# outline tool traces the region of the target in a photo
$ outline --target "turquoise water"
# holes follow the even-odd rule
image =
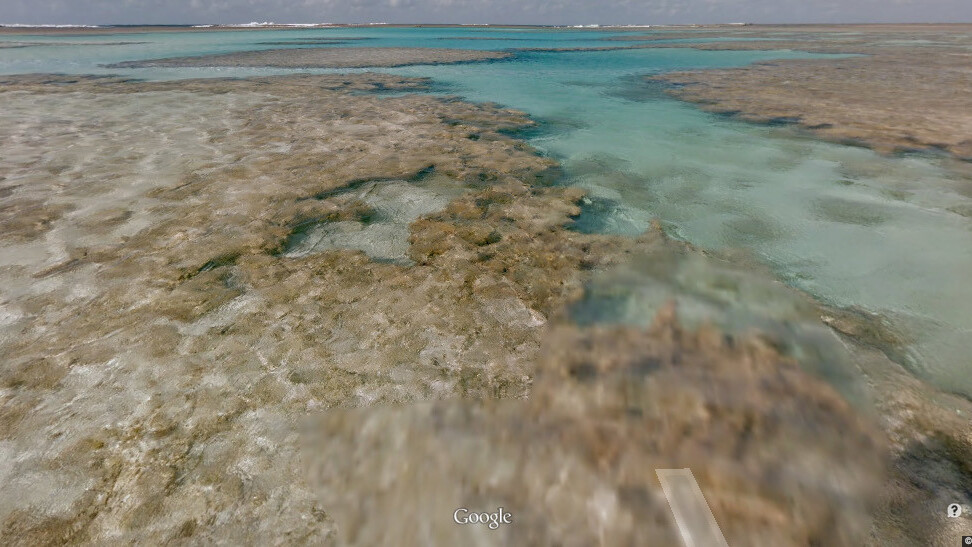
[[[725,52],[676,49],[556,52],[520,51],[508,61],[457,65],[403,67],[382,70],[397,74],[433,77],[437,91],[526,110],[543,124],[524,136],[539,150],[562,161],[568,182],[591,190],[590,214],[581,220],[583,229],[637,235],[658,217],[672,234],[712,250],[742,249],[769,267],[781,280],[833,305],[858,308],[878,314],[913,340],[902,359],[919,374],[950,390],[972,395],[972,341],[972,285],[966,281],[972,268],[972,179],[951,168],[946,159],[921,156],[886,158],[864,149],[824,143],[786,127],[757,126],[706,113],[666,97],[657,86],[644,82],[643,75],[673,70],[739,66],[760,60],[811,56],[797,52]],[[66,36],[1,36],[0,42],[45,42],[41,45],[0,49],[0,73],[53,72],[114,74],[153,79],[288,73],[277,69],[104,69],[101,64],[138,59],[284,47],[260,42],[284,42],[320,38],[364,38],[326,47],[371,46],[443,47],[485,49],[618,46],[624,43],[602,41],[623,32],[484,28],[365,28]],[[625,309],[619,320],[645,323],[653,313],[651,306]],[[107,42],[145,42],[111,46]]]

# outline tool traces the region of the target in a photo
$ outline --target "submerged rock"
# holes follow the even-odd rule
[[[290,68],[344,68],[389,67],[423,64],[444,64],[502,59],[510,57],[511,53],[480,50],[429,48],[354,47],[332,48],[294,48],[258,50],[198,56],[131,61],[109,64],[107,68],[186,67],[267,67]]]
[[[737,38],[726,42],[643,44],[637,47],[684,47],[708,50],[768,50],[791,49],[823,53],[858,53],[864,56],[806,60],[776,60],[733,69],[670,73],[652,78],[674,84],[669,93],[678,98],[700,104],[706,110],[737,115],[746,120],[765,123],[781,121],[795,123],[829,140],[866,145],[882,153],[919,151],[945,152],[963,160],[972,160],[972,99],[967,91],[972,85],[969,27],[961,25],[930,25],[922,26],[809,27],[801,29],[771,27],[705,30],[698,38]]]
[[[613,259],[622,240],[573,234],[559,228],[569,221],[580,192],[543,185],[553,162],[498,131],[531,123],[522,113],[431,96],[381,97],[350,92],[391,87],[419,88],[423,81],[364,74],[151,83],[102,78],[39,76],[5,78],[0,171],[10,207],[0,219],[2,297],[0,428],[8,487],[0,497],[0,534],[27,543],[187,540],[257,542],[273,537],[313,542],[329,536],[331,524],[296,466],[294,423],[312,409],[453,398],[522,397],[528,392],[533,362],[547,318],[582,289],[584,269]],[[413,225],[408,252],[414,265],[382,263],[350,248],[292,256],[280,252],[293,233],[309,222],[349,222],[369,216],[367,201],[338,199],[367,180],[380,192],[429,171],[430,166],[463,196]]]
[[[657,469],[690,468],[730,545],[859,545],[868,533],[885,460],[879,432],[825,383],[810,376],[756,337],[728,338],[715,329],[683,330],[669,309],[662,312],[651,329],[558,329],[549,334],[529,401],[445,403],[327,413],[311,423],[303,438],[315,440],[306,449],[313,479],[335,523],[338,543],[347,545],[518,544],[543,545],[676,545],[681,541],[655,474]],[[455,524],[452,512],[461,507],[477,513],[502,507],[511,514],[514,524],[493,530]],[[375,526],[374,515],[382,515],[382,526]]]

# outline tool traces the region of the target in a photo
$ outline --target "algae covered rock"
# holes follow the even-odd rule
[[[339,545],[403,544],[674,545],[680,541],[655,470],[690,468],[730,545],[858,545],[866,535],[884,472],[885,455],[879,431],[825,383],[811,376],[756,337],[731,338],[710,327],[693,332],[682,329],[669,308],[660,314],[651,329],[554,329],[547,339],[528,401],[450,402],[327,413],[309,422],[303,438],[316,440],[307,446],[313,483],[333,519]],[[459,526],[452,517],[458,507],[472,512],[494,512],[500,506],[509,513],[515,524],[491,530],[484,526]],[[383,526],[374,526],[373,515],[382,515]]]

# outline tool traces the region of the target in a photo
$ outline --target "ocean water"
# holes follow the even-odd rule
[[[667,71],[739,66],[767,59],[812,57],[793,51],[749,52],[648,49],[593,51],[535,51],[530,48],[586,48],[624,45],[602,39],[624,33],[592,30],[475,28],[370,28],[123,34],[114,35],[0,36],[0,44],[25,46],[0,48],[0,74],[47,72],[118,74],[146,80],[291,73],[281,69],[107,69],[100,65],[119,61],[285,47],[307,47],[315,39],[353,39],[322,47],[441,47],[516,51],[512,59],[497,62],[377,69],[397,74],[432,77],[435,93],[459,95],[473,101],[491,101],[529,112],[541,126],[521,135],[542,152],[563,162],[566,183],[588,188],[591,198],[577,229],[635,235],[645,230],[653,218],[659,218],[670,233],[712,251],[741,251],[765,265],[780,280],[832,306],[854,308],[876,314],[911,342],[898,357],[916,373],[949,390],[972,395],[972,286],[967,280],[972,264],[972,179],[944,158],[918,155],[888,158],[864,149],[821,142],[787,126],[758,126],[707,113],[667,97],[658,85],[645,82],[643,76]],[[603,320],[645,324],[653,314],[658,300],[639,298],[638,276],[626,275],[625,292],[631,298],[598,316]],[[341,234],[327,234],[326,242],[382,237],[353,226]],[[402,225],[389,228],[388,259],[400,256]],[[754,309],[764,305],[757,295],[737,305]],[[645,265],[645,287],[658,281]]]

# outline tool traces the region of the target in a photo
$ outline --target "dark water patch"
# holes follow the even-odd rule
[[[355,90],[353,89],[348,92],[353,95],[366,95],[379,94],[385,96],[402,96],[416,93],[438,95],[448,98],[449,95],[454,95],[459,91],[459,87],[451,83],[434,80],[427,78],[421,78],[421,84],[414,87],[404,88],[396,84],[388,85],[382,82],[375,82],[371,83],[371,87],[367,89]]]
[[[957,173],[953,173],[953,177],[950,177],[951,185],[950,187],[957,193],[962,196],[968,198],[972,198],[972,172],[968,172],[965,176],[961,176]]]
[[[296,224],[280,246],[270,254],[277,255],[282,255],[301,245],[308,237],[312,229],[325,220],[321,218],[307,219]]]
[[[538,172],[534,173],[532,184],[536,186],[552,186],[562,184],[565,180],[565,176],[562,167],[558,164],[546,168]]]
[[[569,171],[571,175],[580,178],[602,175],[609,172],[620,171],[624,170],[630,166],[630,161],[608,153],[597,153],[590,154],[582,158],[572,159],[569,163]]]
[[[762,124],[771,127],[775,127],[792,125],[800,123],[801,119],[800,117],[790,116],[781,116],[777,117],[770,118]]]
[[[819,219],[834,222],[864,226],[875,226],[883,223],[893,217],[893,213],[881,205],[850,200],[834,197],[824,197],[816,199],[810,203],[809,207],[814,216]]]
[[[273,250],[270,254],[274,256],[280,256],[285,255],[291,252],[295,249],[302,247],[311,236],[313,232],[319,225],[328,221],[326,218],[314,218],[307,219],[297,224],[280,244],[277,248]]]
[[[591,88],[600,88],[608,86],[609,84],[603,81],[587,80],[565,80],[559,83],[571,86]]]
[[[459,85],[441,80],[433,79],[429,79],[425,87],[422,91],[427,93],[443,95],[450,94],[458,95],[461,89]]]
[[[227,254],[218,256],[211,259],[197,269],[182,276],[182,278],[188,280],[200,274],[226,266],[231,266],[235,265],[240,256],[240,253],[229,253]]]
[[[569,177],[569,182],[583,186],[595,186],[609,189],[620,194],[620,201],[627,203],[645,203],[656,202],[658,198],[654,183],[659,178],[658,174],[642,173],[632,169],[629,161],[608,153],[595,153],[582,158],[574,159],[566,163],[566,172]]]
[[[381,264],[398,265],[403,265],[407,266],[413,264],[410,260],[401,258],[397,258],[374,256],[369,256],[370,260],[375,263]]]
[[[364,226],[385,220],[384,215],[379,211],[371,208],[360,202],[353,202],[347,205],[346,210],[339,211],[331,215],[304,219],[293,225],[291,231],[280,245],[270,253],[275,256],[284,255],[302,247],[309,238],[314,236],[319,227],[325,224],[349,220],[359,223]]]
[[[972,162],[972,158],[965,158],[953,155],[953,153],[948,150],[945,145],[915,143],[914,147],[900,147],[895,150],[892,155],[897,158],[906,159],[912,158],[923,159],[930,159],[934,161],[940,161],[949,159],[953,157],[960,161]]]
[[[823,307],[825,312],[821,318],[824,323],[835,331],[850,338],[854,343],[873,348],[881,352],[890,360],[901,365],[916,375],[921,373],[909,349],[915,342],[914,338],[907,335],[894,325],[884,316],[854,306],[848,307],[835,307],[819,298],[813,297]]]
[[[410,177],[404,180],[411,182],[419,182],[435,173],[435,166],[436,165],[432,164],[418,171]]]
[[[312,199],[322,200],[337,196],[358,189],[367,184],[375,182],[384,182],[400,180],[404,180],[411,183],[421,182],[431,176],[435,173],[435,165],[433,164],[417,171],[409,177],[365,177],[348,181],[345,185],[332,189],[320,192],[314,195]]]
[[[722,109],[718,110],[708,110],[711,114],[719,118],[735,121],[739,121],[739,117],[745,113],[743,111],[735,109]],[[711,104],[703,101],[698,104],[706,105]],[[755,124],[760,123],[755,121],[749,121]]]
[[[114,84],[132,82],[138,82],[136,78],[127,78],[114,75],[83,75],[56,73],[28,73],[24,74],[4,75],[0,76],[0,86],[15,86],[32,85],[55,86],[69,86],[81,83],[91,82],[96,83]]]
[[[724,241],[728,244],[758,245],[774,240],[780,239],[785,233],[784,227],[771,220],[755,216],[745,216],[731,219],[725,223]]]
[[[571,229],[587,233],[638,234],[645,229],[637,208],[631,209],[627,204],[656,203],[661,200],[657,183],[660,177],[658,173],[642,173],[630,168],[630,162],[608,153],[597,153],[565,162],[565,184],[587,188],[593,192],[581,204],[581,213],[571,225]]]
[[[582,327],[588,327],[598,325],[615,325],[622,324],[625,316],[625,310],[630,301],[630,295],[620,289],[614,292],[606,291],[596,291],[589,287],[585,290],[583,297],[569,306],[568,315],[571,321]]]
[[[955,214],[968,218],[972,219],[972,205],[963,205],[959,206],[955,206],[947,208],[947,210]]]
[[[513,138],[527,141],[551,135],[562,135],[572,131],[589,128],[589,125],[567,114],[561,115],[551,115],[531,118],[535,123],[529,126],[521,126],[516,128],[499,130],[500,133]]]
[[[594,196],[586,196],[578,203],[581,212],[568,223],[566,227],[569,230],[587,234],[596,234],[612,232],[615,224],[614,219],[621,210],[620,204],[615,200]]]
[[[269,67],[303,69],[318,68],[362,68],[446,64],[507,60],[514,56],[509,53],[497,51],[416,47],[305,47],[299,48],[264,49],[204,55],[135,60],[99,65],[108,68],[172,68],[195,67],[249,67],[260,68]]]
[[[607,96],[634,102],[644,102],[667,99],[672,99],[668,92],[672,85],[663,81],[650,79],[640,75],[628,75],[619,79],[618,84],[603,93]]]
[[[329,45],[337,45],[349,43],[348,41],[344,40],[333,39],[331,40],[303,40],[281,41],[269,41],[255,42],[256,45],[270,45],[277,46],[300,45],[312,45],[316,46]]]
[[[881,194],[893,200],[897,201],[908,202],[911,198],[914,192],[903,190],[888,188],[880,190]]]
[[[336,41],[348,42],[353,41],[374,40],[374,37],[302,37],[300,38],[293,38],[281,41],[290,42],[309,42],[326,43]]]
[[[429,94],[445,94],[451,92],[452,88],[447,84],[442,84],[429,79],[423,79],[420,85],[410,88],[403,88],[396,84],[388,85],[380,81],[372,82],[370,88],[357,90],[352,89],[348,92],[352,95],[371,95],[394,96],[401,96],[418,93]]]
[[[828,327],[820,323],[820,310],[807,296],[781,285],[777,278],[756,263],[754,258],[745,253],[732,258],[694,252],[685,252],[674,248],[665,252],[633,253],[628,260],[614,268],[597,272],[585,287],[584,296],[569,306],[568,317],[570,321],[583,326],[620,324],[641,327],[651,324],[656,312],[668,303],[675,300],[681,321],[692,328],[705,323],[713,324],[730,336],[758,332],[760,337],[782,354],[794,358],[803,369],[827,381],[852,402],[863,402],[860,379],[844,344]]]
[[[501,41],[505,42],[510,41],[536,41],[536,39],[530,38],[506,37],[495,37],[491,36],[475,37],[466,37],[455,36],[451,37],[436,37],[435,40],[446,40],[469,41]]]
[[[621,46],[603,46],[581,47],[536,47],[508,48],[503,51],[518,53],[516,52],[525,53],[530,52],[541,53],[569,53],[574,52],[578,53],[589,52],[600,52],[624,50],[639,49],[646,49],[644,45],[623,45]]]

